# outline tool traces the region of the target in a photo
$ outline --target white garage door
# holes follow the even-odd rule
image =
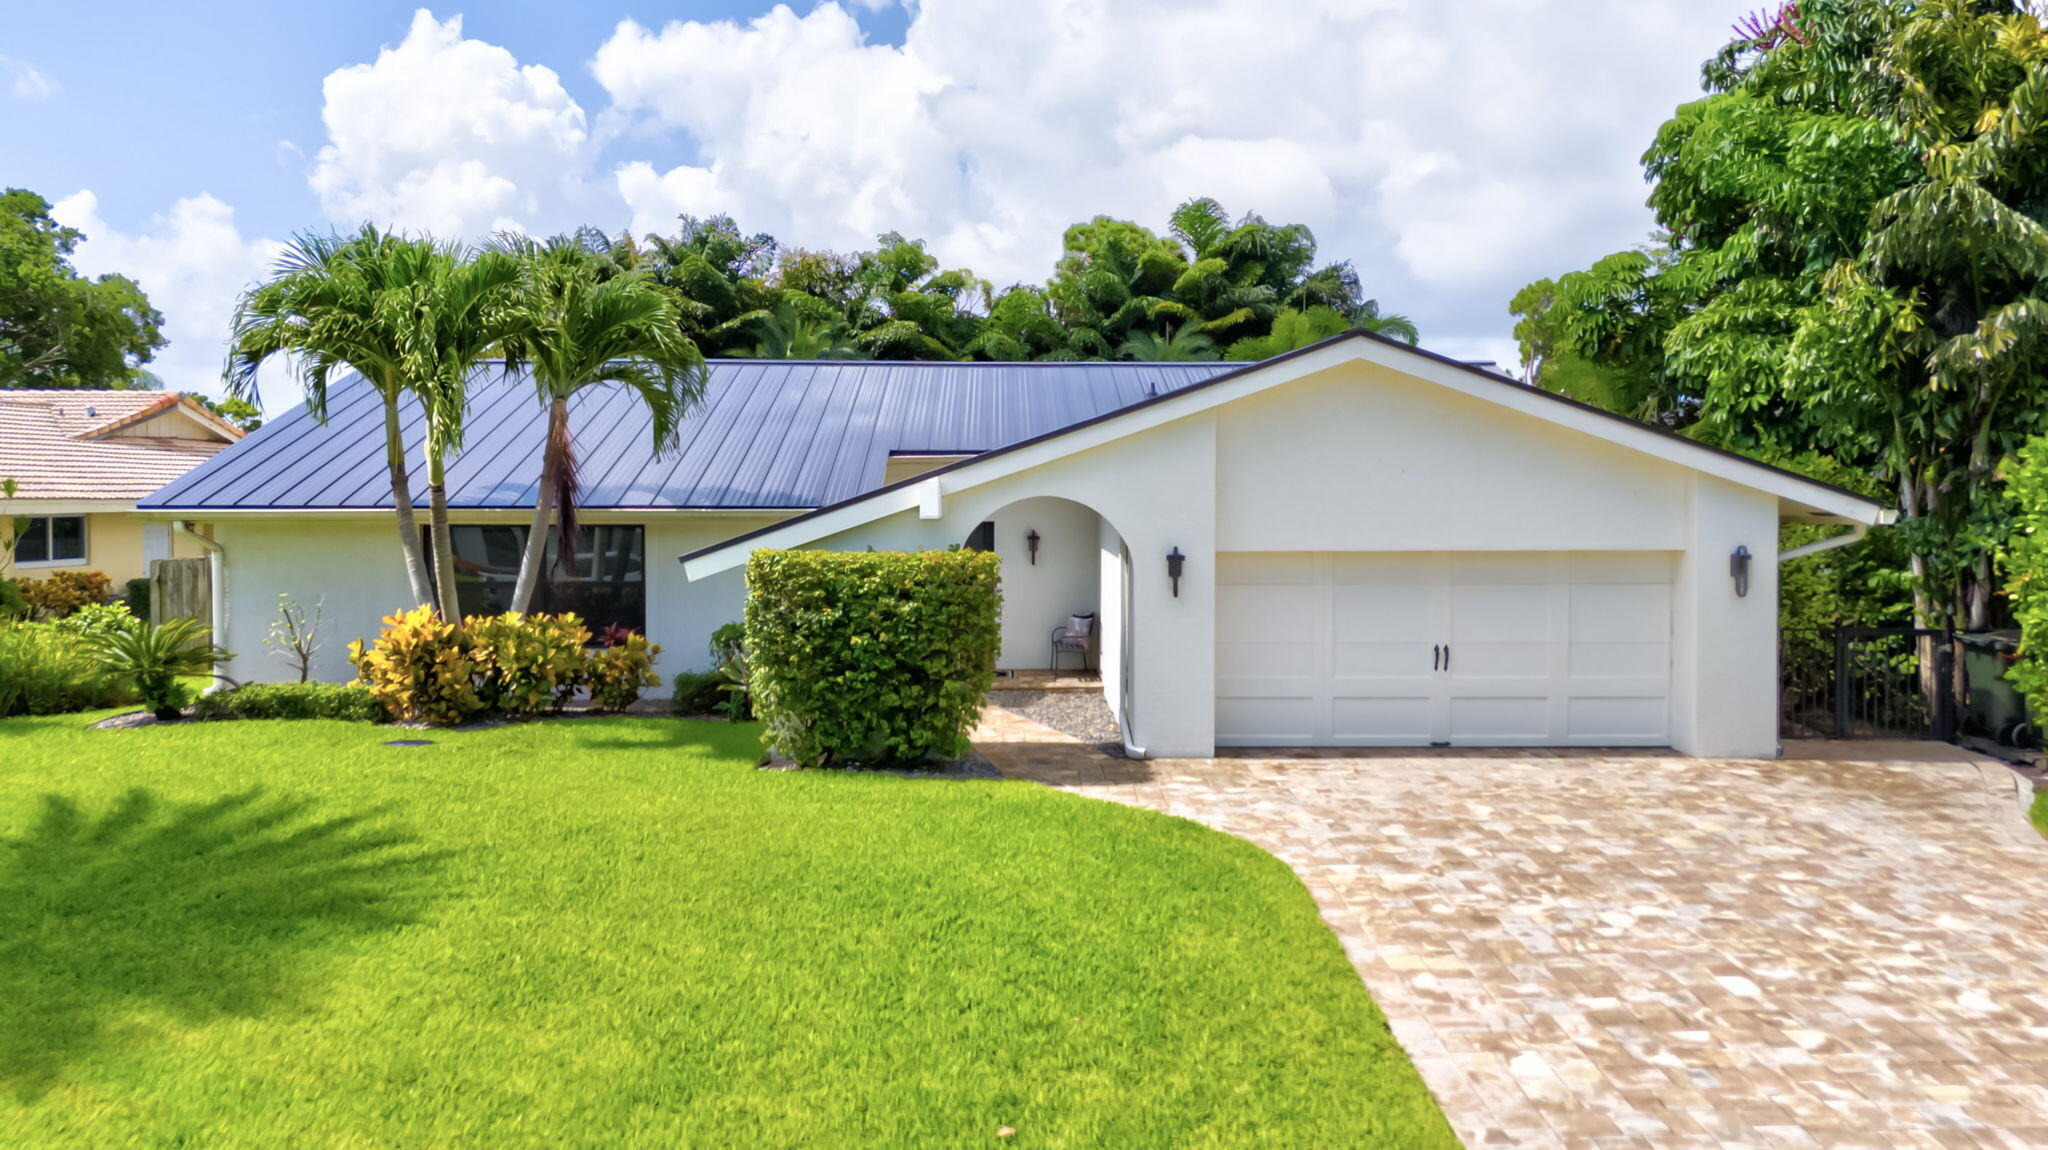
[[[1218,556],[1217,743],[1228,746],[1352,745],[1665,745],[1669,740],[1672,555],[1652,552],[1348,553],[1229,553]]]

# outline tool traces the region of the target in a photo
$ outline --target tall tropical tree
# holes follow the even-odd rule
[[[470,385],[486,360],[504,355],[516,316],[512,304],[523,261],[502,249],[475,250],[466,246],[426,243],[420,274],[402,291],[409,341],[399,380],[424,411],[426,430],[423,446],[428,482],[430,529],[440,609],[446,622],[460,629],[461,615],[446,492],[446,469],[449,456],[462,450]]]
[[[1644,157],[1661,232],[1647,251],[1615,255],[1518,296],[1526,361],[1585,396],[1656,406],[1701,438],[1780,459],[1820,450],[1897,492],[1901,536],[1910,548],[1915,616],[1927,625],[1981,628],[1991,622],[1992,556],[2009,527],[1998,469],[2048,412],[2048,55],[2048,32],[2035,8],[2018,0],[1801,0],[1749,23],[1706,69],[1710,95],[1678,109]]]
[[[259,369],[279,355],[302,389],[308,411],[315,419],[326,420],[330,386],[337,372],[354,371],[376,391],[383,405],[386,459],[401,550],[413,598],[419,606],[437,603],[416,520],[400,417],[400,400],[411,389],[409,370],[418,342],[413,302],[437,270],[438,260],[433,244],[365,226],[351,236],[302,234],[280,256],[269,279],[241,295],[235,312],[225,375],[231,394],[254,402]]]
[[[568,557],[576,530],[577,458],[569,424],[569,402],[579,390],[599,384],[619,384],[632,391],[649,413],[654,449],[659,453],[674,447],[683,415],[702,397],[709,376],[702,354],[679,326],[681,311],[674,296],[641,270],[613,274],[600,253],[577,237],[559,237],[545,243],[517,239],[501,245],[520,260],[519,286],[504,322],[507,363],[526,367],[549,415],[535,507],[512,603],[513,611],[528,611],[541,574],[551,517],[557,526],[558,555]]]

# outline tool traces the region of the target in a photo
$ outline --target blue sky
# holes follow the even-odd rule
[[[621,5],[563,4],[277,3],[10,5],[0,17],[0,181],[40,191],[88,235],[80,266],[135,275],[166,315],[173,344],[155,365],[170,385],[212,392],[231,300],[294,231],[376,221],[449,235],[572,227],[662,229],[679,213],[727,212],[796,246],[856,246],[891,228],[926,239],[941,257],[1001,283],[1044,276],[1065,225],[1102,211],[1159,227],[1175,202],[1198,194],[1316,229],[1325,258],[1350,258],[1385,306],[1415,317],[1428,345],[1458,355],[1511,358],[1506,300],[1523,283],[1641,241],[1650,227],[1636,158],[1675,103],[1698,96],[1697,69],[1750,4],[1711,0],[1295,0],[956,0]]]

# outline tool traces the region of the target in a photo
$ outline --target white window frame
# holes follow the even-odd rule
[[[56,519],[76,519],[80,521],[81,552],[76,558],[57,558],[33,561],[14,560],[11,566],[15,570],[38,570],[80,566],[89,563],[92,542],[91,537],[90,517],[82,514],[72,515],[52,515],[23,516],[29,519],[43,521],[47,543],[53,543],[54,538],[51,526]],[[20,541],[18,537],[11,542],[17,548]]]

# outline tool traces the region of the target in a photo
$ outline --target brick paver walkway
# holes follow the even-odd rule
[[[1344,755],[1132,763],[1108,758],[1020,717],[991,707],[976,744],[1005,774],[1186,817],[1250,840],[1288,862],[1304,881],[1455,1126],[1469,1145],[2048,1146],[2048,845],[2021,821],[2006,769],[1933,745],[1807,747],[1796,760],[1738,761],[1573,752],[1348,752]]]

